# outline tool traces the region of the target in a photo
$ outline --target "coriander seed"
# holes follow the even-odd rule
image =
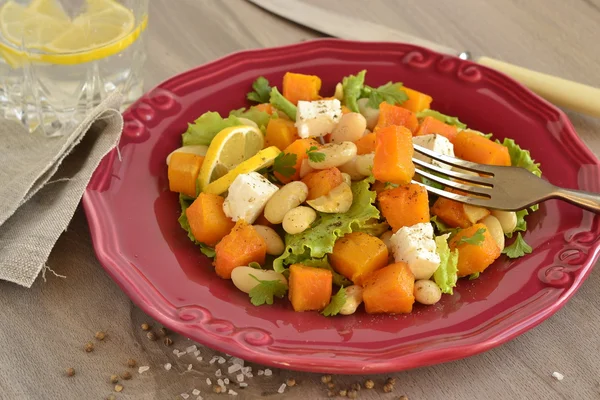
[[[400,396],[398,400],[409,400],[408,397],[409,396],[403,395],[401,396]]]
[[[335,388],[335,384],[333,382],[329,382],[327,385],[329,389],[333,389]]]
[[[132,376],[130,372],[129,371],[125,371],[125,372],[121,374],[121,378],[124,380],[128,380],[132,378]]]
[[[341,389],[339,392],[339,396],[344,397],[348,396],[347,395],[347,390],[345,389]]]
[[[151,327],[148,323],[142,323],[141,325],[141,329],[144,331],[148,331],[152,328]]]
[[[117,375],[113,374],[112,376],[111,374],[109,381],[110,379],[110,383],[114,384],[118,383],[119,379]]]
[[[213,387],[213,392],[217,393],[218,394],[222,392],[222,390],[221,386],[215,385]]]
[[[388,383],[386,383],[383,388],[383,390],[385,393],[389,393],[393,391],[395,386]]]
[[[288,387],[292,387],[296,385],[296,382],[294,378],[288,378],[286,382],[286,383]]]
[[[370,389],[374,388],[375,385],[373,380],[369,379],[365,381],[364,386],[366,389]]]
[[[395,385],[396,381],[396,379],[392,377],[388,378],[387,377],[386,383],[391,385]]]
[[[353,385],[351,386],[354,391],[360,391],[361,389],[361,384],[359,383],[353,383],[355,384],[351,384]]]
[[[321,377],[321,382],[323,383],[327,383],[331,382],[331,375],[325,375]]]
[[[165,327],[161,327],[163,328],[160,328],[158,332],[160,336],[164,336],[163,337],[168,335],[168,332],[166,328]]]
[[[106,399],[107,400],[116,400],[116,396],[113,394],[109,395]]]
[[[84,350],[89,353],[90,351],[91,353],[94,349],[94,344],[92,342],[89,342],[84,346]]]
[[[135,359],[129,358],[131,359],[128,359],[127,363],[128,367],[132,368],[136,367],[137,363]]]
[[[70,377],[74,376],[75,374],[75,369],[71,367],[66,369],[66,375]]]
[[[166,346],[171,346],[173,344],[173,340],[171,338],[167,337],[165,337],[163,341],[163,342],[165,345]]]
[[[124,388],[124,386],[120,384],[116,384],[114,388],[115,391],[117,392],[121,392]]]
[[[95,333],[95,338],[100,341],[104,340],[106,336],[105,332],[101,331],[99,331]]]
[[[355,390],[351,390],[347,393],[347,397],[351,399],[356,399],[358,396],[358,392]]]
[[[157,337],[155,333],[151,331],[149,331],[149,333],[148,331],[146,335],[148,339],[148,340],[153,341],[157,340]]]
[[[328,390],[327,395],[328,397],[332,398],[337,396],[336,392],[333,390]]]

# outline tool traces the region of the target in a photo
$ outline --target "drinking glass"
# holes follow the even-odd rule
[[[31,131],[38,131],[49,136],[65,134],[79,123],[90,109],[97,105],[112,92],[118,90],[125,96],[125,105],[130,104],[142,94],[142,72],[145,56],[144,34],[148,18],[148,0],[0,0],[0,117],[19,121]]]

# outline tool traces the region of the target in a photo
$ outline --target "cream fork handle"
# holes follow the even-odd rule
[[[477,61],[478,63],[500,71],[512,77],[552,103],[559,106],[596,117],[600,117],[600,89],[524,68],[491,58],[487,57],[480,57]]]
[[[596,213],[600,213],[600,194],[568,189],[560,188],[556,187],[555,191],[552,195],[552,197],[561,199],[578,206],[589,211]]]

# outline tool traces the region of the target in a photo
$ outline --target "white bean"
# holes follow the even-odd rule
[[[242,124],[247,126],[251,126],[257,129],[259,129],[258,124],[253,121],[249,119],[241,117],[238,117],[238,120],[243,123]]]
[[[350,186],[343,182],[334,188],[327,194],[312,200],[307,200],[307,203],[313,208],[318,211],[326,213],[346,213],[350,208],[353,201],[353,194]]]
[[[517,223],[517,217],[515,211],[509,211],[491,210],[491,214],[497,218],[501,225],[504,233],[508,233],[513,232],[516,227]]]
[[[268,201],[265,206],[264,213],[265,218],[270,222],[274,224],[281,224],[286,213],[290,210],[298,206],[304,202],[308,195],[308,187],[302,181],[295,181],[287,184],[280,188]]]
[[[436,283],[430,280],[423,279],[415,281],[414,288],[414,296],[416,301],[422,304],[427,305],[432,305],[438,302],[441,298],[442,293],[440,289]]]
[[[352,142],[343,142],[339,143],[330,143],[323,146],[316,151],[324,155],[323,161],[314,162],[309,159],[309,165],[315,169],[326,169],[340,166],[346,163],[356,156],[357,152],[357,146]]]
[[[356,165],[356,157],[353,158],[353,159],[346,163],[338,167],[338,168],[342,173],[346,173],[350,176],[352,180],[359,180],[364,178],[364,176],[358,172]]]
[[[305,158],[304,160],[303,158],[300,168],[300,175],[299,173],[300,178],[303,178],[310,173],[314,171],[314,170],[309,164],[309,162],[307,158]]]
[[[466,217],[473,225],[491,213],[488,209],[481,207],[467,204],[463,204],[463,209]]]
[[[345,288],[346,300],[344,304],[340,310],[340,314],[345,315],[350,315],[354,313],[363,300],[363,290],[361,286],[356,285],[352,285]]]
[[[332,143],[338,143],[346,141],[354,142],[355,141],[362,137],[366,127],[366,118],[361,114],[352,112],[343,115],[331,134],[330,141]]]
[[[351,186],[352,181],[351,180],[351,176],[349,174],[342,172],[341,174],[343,178],[345,183],[349,186]]]
[[[343,101],[344,94],[343,91],[343,87],[342,83],[337,83],[335,88],[335,92],[334,97],[340,101],[340,102]]]
[[[380,237],[380,238],[384,243],[388,249],[388,253],[391,254],[392,254],[392,247],[391,238],[393,234],[394,233],[390,230],[383,233]]]
[[[371,174],[374,163],[374,152],[369,154],[359,155],[356,158],[356,166],[357,172],[364,176],[368,176]]]
[[[365,118],[367,123],[367,127],[369,130],[373,130],[377,123],[379,116],[379,109],[375,109],[367,106],[368,100],[367,98],[363,98],[358,100],[358,104],[360,112]]]
[[[267,254],[278,256],[284,252],[285,246],[283,241],[279,235],[275,230],[270,227],[262,225],[252,225],[257,232],[262,237],[266,244],[267,249],[266,250]]]
[[[282,223],[283,228],[287,233],[292,234],[297,234],[302,232],[306,230],[315,220],[317,216],[316,212],[312,208],[304,206],[300,206],[292,209],[287,212],[284,217]]]
[[[240,266],[232,269],[231,278],[234,285],[243,292],[247,293],[260,283],[250,275],[252,275],[262,281],[269,281],[278,280],[287,286],[287,280],[283,274],[270,270],[261,270],[246,266]]]
[[[193,154],[201,156],[205,156],[208,149],[208,147],[207,146],[199,145],[193,145],[189,146],[184,146],[177,149],[173,151],[167,156],[166,160],[166,164],[169,165],[170,163],[171,158],[174,153],[180,153],[178,152]]]
[[[479,221],[487,227],[488,231],[497,244],[501,252],[505,246],[505,238],[503,230],[501,224],[497,218],[493,215],[489,215]]]

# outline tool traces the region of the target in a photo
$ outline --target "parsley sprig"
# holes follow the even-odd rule
[[[455,244],[455,247],[465,243],[474,245],[478,246],[482,244],[484,242],[485,238],[484,234],[486,230],[484,229],[486,228],[480,228],[471,236],[464,236],[459,239]]]
[[[317,153],[318,147],[314,146],[311,146],[306,152],[310,161],[315,162],[320,162],[324,161],[326,157],[325,154],[326,153],[318,152]]]
[[[283,298],[287,291],[287,286],[278,280],[273,280],[267,281],[258,279],[255,275],[248,275],[260,283],[250,290],[249,294],[252,305],[258,306],[266,304],[271,305],[273,304],[273,298],[276,297]]]
[[[404,103],[408,99],[408,95],[401,89],[403,85],[401,82],[392,83],[391,81],[377,88],[365,85],[362,91],[362,97],[367,98],[369,100],[367,105],[372,108],[378,109],[380,104],[384,101],[392,105]]]
[[[527,244],[523,238],[520,232],[519,232],[514,242],[509,246],[505,247],[502,251],[502,253],[507,255],[510,258],[516,258],[521,257],[532,252],[532,247]]]
[[[252,85],[253,91],[246,94],[247,100],[253,101],[259,103],[269,103],[271,88],[267,79],[261,76],[256,79]]]

